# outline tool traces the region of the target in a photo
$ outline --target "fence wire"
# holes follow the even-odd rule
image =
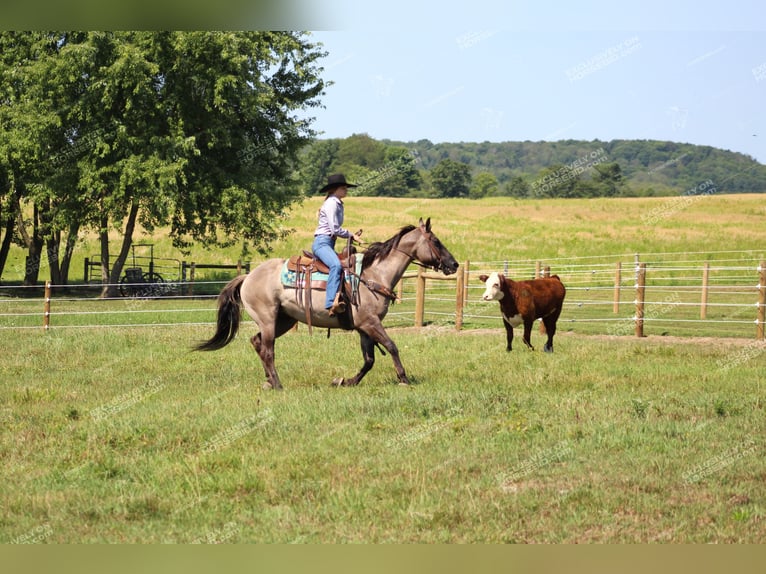
[[[498,271],[515,280],[523,280],[546,274],[558,275],[568,290],[559,321],[559,330],[592,334],[632,334],[637,315],[637,278],[640,263],[646,265],[645,297],[643,311],[644,334],[672,334],[682,336],[718,336],[752,338],[764,327],[759,321],[763,311],[763,252],[723,252],[655,253],[589,257],[559,258],[546,261],[515,260],[465,262],[461,266],[464,281],[461,294],[456,291],[456,276],[425,279],[422,317],[415,316],[418,300],[416,272],[408,272],[396,288],[399,299],[389,310],[385,323],[389,327],[410,326],[414,324],[456,326],[465,329],[502,327],[498,303],[482,301],[484,287],[478,276]],[[178,282],[161,286],[151,283],[139,284],[147,289],[147,296],[101,297],[104,284],[50,285],[50,298],[46,300],[44,286],[0,286],[0,329],[35,329],[47,324],[50,329],[204,326],[215,326],[217,293],[229,279],[216,281],[199,281],[194,284],[197,294],[188,293],[188,285]]]

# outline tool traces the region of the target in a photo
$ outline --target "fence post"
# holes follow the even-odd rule
[[[89,281],[89,258],[85,256],[84,261],[84,276],[83,283],[88,283]]]
[[[195,277],[196,262],[191,262],[190,267],[189,277],[189,281],[187,285],[187,295],[191,296],[193,293]]]
[[[638,263],[636,286],[636,316],[635,333],[636,337],[643,337],[644,311],[645,291],[646,269],[646,263]]]
[[[455,330],[462,330],[463,318],[464,298],[466,269],[464,267],[463,270],[457,273],[456,280],[456,311]]]
[[[700,319],[706,319],[706,314],[708,299],[709,274],[710,266],[710,262],[705,262],[703,268],[702,288],[701,299],[700,315]]]
[[[621,277],[621,263],[619,260],[616,265],[615,276],[614,292],[613,311],[615,314],[619,313],[620,299]]]
[[[764,340],[765,335],[766,311],[766,260],[760,262],[759,271],[760,271],[759,280],[759,295],[757,319],[757,339]]]
[[[242,271],[242,263],[241,259],[238,259],[237,264],[237,276],[241,275]]]
[[[46,331],[49,329],[50,325],[51,293],[51,282],[47,280],[45,284],[44,299],[44,309],[43,326]]]
[[[416,282],[416,294],[415,317],[415,327],[423,327],[424,315],[425,285],[426,281],[422,267],[418,267],[418,270]]]
[[[535,266],[535,271],[534,278],[538,278],[541,277],[541,263],[540,261],[536,261]]]

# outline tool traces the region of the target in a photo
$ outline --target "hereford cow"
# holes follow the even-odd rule
[[[533,349],[530,340],[531,330],[535,319],[541,318],[547,333],[547,341],[544,347],[545,352],[553,352],[553,339],[556,329],[556,323],[561,311],[566,291],[557,274],[550,277],[523,281],[514,281],[496,272],[489,275],[480,275],[479,279],[485,284],[486,289],[482,297],[484,301],[499,300],[507,336],[507,351],[512,351],[513,327],[519,326],[523,321],[524,327],[523,339],[528,348]]]

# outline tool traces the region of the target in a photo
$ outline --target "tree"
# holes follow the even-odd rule
[[[361,195],[366,195],[392,197],[403,197],[408,195],[422,184],[422,179],[417,168],[417,154],[404,147],[388,146],[385,151],[385,161],[382,167],[369,173],[367,177],[359,180],[361,187],[356,191]]]
[[[594,182],[599,186],[599,191],[598,195],[602,196],[613,197],[619,195],[620,191],[624,184],[621,169],[617,162],[598,164],[593,166],[594,170],[593,178]]]
[[[317,140],[307,146],[300,156],[300,181],[306,195],[311,195],[317,193],[324,185],[327,181],[327,177],[331,174],[331,166],[336,162],[338,153],[339,143],[339,139],[330,139],[328,140]]]
[[[431,185],[438,197],[467,197],[469,193],[469,188],[471,180],[470,166],[464,163],[454,161],[446,157],[433,167],[430,171]]]
[[[529,196],[530,190],[529,184],[520,176],[515,176],[504,186],[504,194],[508,196],[520,198],[525,198]]]
[[[489,196],[496,196],[499,188],[498,182],[496,178],[492,173],[486,172],[481,172],[474,177],[469,193],[469,197],[472,199],[478,199]]]
[[[261,253],[280,235],[279,220],[287,206],[302,197],[296,175],[298,151],[316,134],[309,128],[313,118],[299,119],[296,113],[318,105],[324,87],[316,61],[326,55],[300,32],[90,32],[22,35],[34,48],[34,59],[17,50],[13,58],[4,58],[4,75],[15,74],[22,97],[15,98],[9,114],[17,116],[16,131],[36,118],[51,118],[50,126],[37,127],[34,136],[50,144],[48,170],[10,166],[35,182],[33,202],[41,236],[50,242],[49,257],[62,230],[70,230],[74,221],[97,228],[101,238],[102,275],[112,286],[103,292],[113,296],[138,223],[150,231],[158,225],[169,225],[174,244],[184,250],[193,240],[208,246],[231,243],[237,238],[251,242]],[[109,229],[119,229],[123,240],[116,258],[110,267]],[[12,149],[5,157],[18,156],[20,143],[5,142],[0,149]],[[31,155],[40,166],[45,154],[33,146]],[[3,45],[12,45],[17,38],[5,36]],[[50,138],[39,138],[48,129]]]

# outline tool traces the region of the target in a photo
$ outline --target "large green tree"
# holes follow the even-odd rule
[[[471,170],[470,166],[464,163],[445,158],[435,165],[430,171],[430,177],[431,185],[438,197],[468,197],[471,181]]]
[[[36,116],[51,121],[36,132],[51,131],[47,149],[33,148],[37,168],[22,170],[10,165],[35,185],[35,194],[28,194],[32,212],[41,212],[41,235],[49,244],[49,258],[59,261],[56,239],[63,230],[71,234],[73,221],[96,228],[101,236],[102,276],[111,286],[104,294],[113,295],[137,226],[169,225],[174,242],[181,249],[196,241],[209,246],[241,240],[247,241],[262,253],[279,234],[279,220],[288,206],[302,196],[295,176],[297,152],[315,135],[305,111],[319,105],[324,86],[318,61],[326,54],[302,32],[90,32],[31,35],[32,55],[3,58],[3,77],[20,77],[11,125],[18,132]],[[117,229],[123,239],[113,261],[108,242],[109,231]],[[0,157],[15,157],[14,141],[0,147]],[[3,43],[10,45],[16,39],[4,34]]]

